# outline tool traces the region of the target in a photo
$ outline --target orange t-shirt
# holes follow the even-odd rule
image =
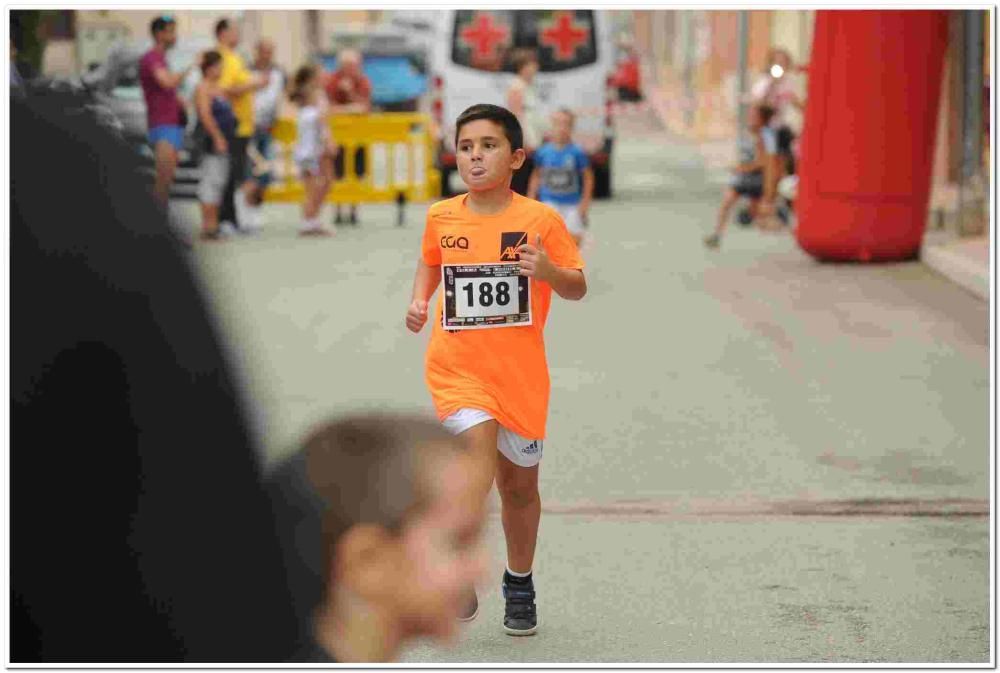
[[[550,386],[542,332],[551,305],[552,287],[533,278],[530,282],[532,325],[447,331],[442,327],[443,283],[436,304],[433,330],[426,357],[426,379],[439,419],[443,420],[461,408],[480,409],[490,414],[504,427],[530,439],[544,439]],[[503,212],[493,215],[475,214],[465,203],[467,194],[433,204],[429,209],[422,244],[422,258],[426,265],[499,263],[515,261],[503,255],[504,247],[515,241],[536,243],[536,233],[541,235],[543,248],[554,265],[564,268],[583,269],[584,265],[576,246],[560,216],[550,207],[512,192],[512,202]]]

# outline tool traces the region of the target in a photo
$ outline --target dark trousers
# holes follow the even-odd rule
[[[237,137],[229,144],[230,169],[224,192],[219,214],[219,222],[228,221],[240,226],[236,219],[235,202],[236,192],[246,179],[247,175],[247,150],[250,137]]]

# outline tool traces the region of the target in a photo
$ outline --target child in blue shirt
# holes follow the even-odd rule
[[[594,183],[593,173],[588,157],[580,146],[571,141],[575,115],[570,110],[563,108],[554,113],[551,140],[540,147],[534,155],[535,166],[529,182],[527,198],[536,198],[557,211],[564,221],[569,232],[579,247],[584,234],[584,225],[592,198]]]

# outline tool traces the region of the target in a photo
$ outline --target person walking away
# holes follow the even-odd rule
[[[552,209],[510,190],[512,175],[525,161],[520,123],[511,111],[495,105],[477,104],[464,111],[456,121],[457,165],[470,192],[430,205],[411,297],[405,320],[408,329],[417,334],[428,320],[428,305],[439,284],[444,285],[434,312],[433,329],[425,361],[426,380],[439,418],[450,432],[464,437],[479,465],[476,488],[484,501],[495,478],[502,505],[502,521],[506,539],[507,565],[501,585],[505,600],[504,631],[511,636],[533,635],[538,625],[532,571],[541,511],[538,483],[550,389],[543,334],[553,292],[568,300],[581,300],[587,291],[583,262],[561,218]],[[464,603],[463,619],[472,620],[478,612],[478,600],[471,586]]]
[[[253,182],[249,201],[256,214],[250,218],[260,222],[259,212],[267,187],[274,181],[271,166],[273,160],[272,147],[272,133],[283,97],[286,85],[285,73],[273,62],[275,46],[269,39],[260,39],[255,46],[255,59],[252,67],[255,74],[268,80],[266,86],[254,95],[254,115],[255,125],[253,139],[249,149],[252,167],[250,176]]]
[[[774,113],[772,108],[762,105],[752,107],[748,116],[747,133],[742,135],[740,143],[740,163],[734,167],[730,185],[725,191],[714,232],[704,239],[705,245],[710,248],[718,248],[727,225],[731,209],[742,195],[751,198],[750,212],[752,217],[756,217],[759,204],[764,192],[765,171],[773,151],[773,147],[767,147],[765,130]]]
[[[372,85],[362,70],[362,54],[355,49],[344,49],[338,55],[337,70],[327,78],[325,89],[332,114],[367,114],[371,112]],[[358,148],[355,153],[355,173],[359,178],[365,174],[366,165],[364,148]],[[342,150],[337,153],[335,161],[336,179],[344,179],[346,158]],[[349,224],[358,226],[357,204],[350,204]],[[342,216],[341,204],[337,202],[334,222],[339,225],[345,222]]]
[[[254,92],[264,88],[268,82],[261,76],[252,74],[235,50],[240,41],[239,29],[231,20],[224,18],[217,22],[215,29],[217,48],[222,57],[222,72],[219,84],[230,99],[238,123],[234,140],[230,145],[230,170],[219,215],[223,230],[237,229],[244,233],[252,233],[260,227],[259,222],[253,217],[258,214],[248,207],[248,198],[255,188],[255,182],[249,177],[248,164],[248,147],[254,131]]]
[[[168,203],[170,189],[174,181],[179,153],[184,143],[184,107],[177,94],[177,90],[195,64],[178,73],[170,73],[165,54],[177,43],[176,24],[171,16],[159,16],[151,22],[150,29],[154,43],[153,47],[142,56],[139,63],[139,77],[147,112],[148,140],[152,146],[155,163],[154,196],[164,205]]]
[[[512,62],[516,75],[506,93],[506,107],[516,115],[522,128],[524,140],[525,162],[521,169],[514,173],[512,187],[517,194],[526,195],[531,174],[533,170],[534,154],[536,150],[542,143],[544,129],[537,92],[534,83],[539,67],[537,52],[529,49],[519,49],[512,52]]]
[[[580,146],[572,142],[572,134],[575,118],[570,109],[562,108],[553,114],[552,139],[539,148],[535,156],[535,165],[529,184],[527,198],[538,199],[558,212],[579,248],[585,233],[585,225],[593,195],[594,177],[587,154]]]
[[[334,169],[333,164],[336,149],[329,132],[329,109],[323,100],[318,69],[312,65],[306,65],[299,68],[293,79],[291,99],[298,107],[296,144],[293,151],[293,156],[305,186],[306,197],[303,206],[303,223],[299,234],[304,236],[329,236],[332,232],[321,225],[319,214],[333,180]]]
[[[197,191],[202,213],[202,227],[201,238],[208,241],[219,240],[219,224],[218,213],[230,169],[229,146],[234,141],[237,122],[230,103],[219,85],[222,68],[222,58],[218,51],[205,52],[201,60],[202,79],[195,91],[195,102],[200,132],[204,142],[201,169],[201,180]]]

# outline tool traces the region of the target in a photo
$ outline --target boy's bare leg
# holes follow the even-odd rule
[[[717,225],[715,231],[716,235],[721,236],[727,225],[730,212],[733,206],[739,199],[739,195],[731,188],[726,191],[719,211]]]
[[[472,427],[459,435],[462,439],[466,441],[478,465],[476,472],[478,484],[477,488],[484,500],[487,498],[492,487],[497,466],[497,437],[499,426],[496,420],[489,420]]]
[[[523,467],[516,465],[505,457],[501,455],[497,463],[496,480],[502,503],[502,521],[506,539],[508,567],[511,571],[518,573],[527,573],[532,570],[541,512],[540,497],[538,487],[539,466]]]

